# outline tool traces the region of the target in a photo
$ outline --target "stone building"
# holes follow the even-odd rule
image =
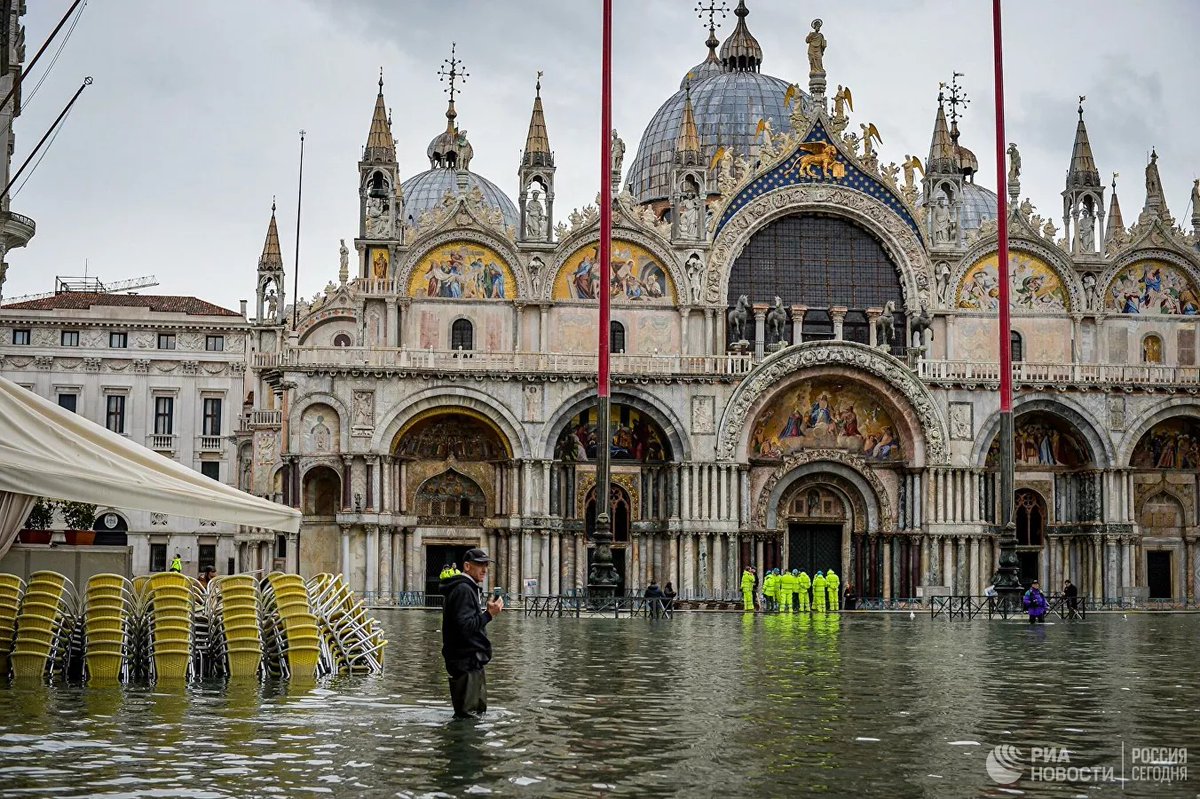
[[[14,122],[21,112],[22,87],[14,85],[20,76],[25,58],[25,30],[20,21],[26,10],[25,0],[0,0],[0,98],[12,96],[0,108],[0,170],[1,188],[9,183],[11,176],[11,161],[14,148]],[[0,198],[0,297],[3,297],[7,270],[7,252],[25,246],[36,233],[35,220],[10,210],[11,192]]]
[[[0,374],[74,412],[222,482],[247,487],[249,476],[237,473],[233,436],[237,427],[250,422],[243,409],[248,324],[243,315],[191,297],[67,292],[0,306]],[[273,552],[255,543],[255,551],[238,550],[237,525],[120,509],[120,497],[114,497],[112,506],[98,508],[96,527],[98,544],[131,546],[134,574],[165,570],[176,553],[182,556],[186,573],[193,574],[210,564],[223,574],[239,570],[239,562],[249,568],[273,565]]]
[[[808,87],[763,73],[764,56],[742,1],[732,33],[721,43],[710,23],[707,54],[650,120],[626,175],[623,142],[615,138],[612,285],[599,286],[597,210],[555,208],[555,156],[538,83],[513,200],[493,182],[471,170],[472,150],[452,93],[445,124],[428,145],[429,169],[403,180],[415,154],[397,153],[381,84],[359,165],[361,226],[343,253],[340,275],[313,299],[285,304],[284,271],[273,219],[258,269],[258,302],[251,349],[253,408],[237,450],[254,490],[303,509],[306,523],[286,554],[301,571],[342,570],[361,591],[427,591],[444,563],[467,546],[484,545],[499,558],[492,582],[517,593],[562,593],[585,585],[596,502],[596,446],[612,448],[616,558],[625,591],[670,579],[685,597],[732,594],[742,567],[835,568],[864,597],[908,598],[935,592],[983,593],[997,562],[997,195],[977,182],[978,160],[960,139],[960,94],[953,84],[931,104],[932,138],[927,156],[884,160],[876,126],[852,117],[850,90],[827,84],[821,26],[808,34]],[[1186,232],[1168,213],[1155,153],[1146,167],[1144,207],[1130,226],[1092,155],[1082,104],[1076,131],[1062,130],[1065,180],[1061,229],[1020,195],[1020,156],[1013,146],[1009,189],[1017,466],[1016,516],[1022,573],[1056,589],[1069,577],[1089,596],[1197,597],[1200,586],[1197,505],[1200,441],[1196,323],[1200,300],[1199,212]],[[613,294],[613,439],[595,439],[596,301],[601,289]]]

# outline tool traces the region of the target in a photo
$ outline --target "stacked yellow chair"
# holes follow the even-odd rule
[[[261,666],[263,647],[260,631],[261,625],[258,612],[258,593],[257,582],[252,575],[230,575],[219,579],[216,583],[216,594],[218,598],[217,622],[223,635],[227,672],[231,678],[240,679],[257,677]]]
[[[119,681],[124,671],[127,648],[128,623],[131,613],[132,586],[126,578],[117,574],[98,574],[89,579],[86,589],[84,608],[84,647],[87,678],[89,682],[109,683]]]
[[[264,593],[265,604],[271,613],[277,631],[282,632],[283,656],[287,669],[287,676],[296,679],[313,679],[316,675],[322,652],[322,639],[318,630],[316,619],[309,607],[306,585],[298,575],[273,572],[267,576],[267,589]]]
[[[166,572],[151,575],[145,586],[146,593],[149,634],[154,675],[157,680],[186,680],[190,674],[192,629],[192,621],[195,604],[192,580],[176,572]]]
[[[73,586],[63,575],[47,571],[40,571],[32,574],[22,599],[20,611],[16,619],[16,634],[11,659],[14,678],[19,680],[42,679],[63,668],[74,626],[77,601]]]
[[[0,680],[7,679],[10,669],[10,656],[14,642],[15,624],[25,587],[24,580],[13,574],[0,574]]]

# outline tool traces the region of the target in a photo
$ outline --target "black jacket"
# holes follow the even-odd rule
[[[448,673],[453,677],[467,672],[482,669],[492,658],[492,648],[484,629],[492,617],[481,607],[481,589],[474,579],[464,573],[441,580],[440,589],[445,598],[443,616],[443,643],[442,652]]]

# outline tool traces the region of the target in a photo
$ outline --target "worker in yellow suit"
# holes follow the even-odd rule
[[[784,570],[780,578],[780,608],[781,612],[793,612],[793,594],[797,590],[798,582],[794,574]]]
[[[810,593],[811,581],[809,575],[804,571],[800,571],[797,577],[797,587],[799,595],[799,610],[807,613],[810,609]]]
[[[755,611],[754,598],[754,591],[756,583],[755,571],[753,566],[747,566],[744,570],[742,576],[741,583],[744,605],[744,611]]]
[[[840,579],[831,568],[826,575],[826,579],[828,595],[828,606],[831,611],[839,611],[839,599]]]
[[[821,570],[818,570],[812,581],[813,597],[813,610],[819,612],[823,612],[826,610],[827,598],[827,582]]]
[[[764,610],[769,611],[777,609],[778,576],[776,574],[776,570],[771,570],[764,579],[763,584]]]

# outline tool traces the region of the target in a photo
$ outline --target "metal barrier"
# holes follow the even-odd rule
[[[524,601],[525,615],[537,617],[557,617],[572,616],[578,618],[585,614],[606,616],[610,614],[615,618],[623,617],[670,618],[674,616],[674,600],[665,598],[637,596],[597,596],[584,594],[573,595],[525,596]]]
[[[931,618],[944,616],[950,620],[959,619],[969,620],[985,615],[990,619],[997,618],[1005,619],[1027,615],[1020,595],[982,596],[943,596],[932,596],[929,607]],[[1085,618],[1089,600],[1085,597],[1069,598],[1061,595],[1047,596],[1047,616],[1053,615],[1063,619],[1076,618]]]

